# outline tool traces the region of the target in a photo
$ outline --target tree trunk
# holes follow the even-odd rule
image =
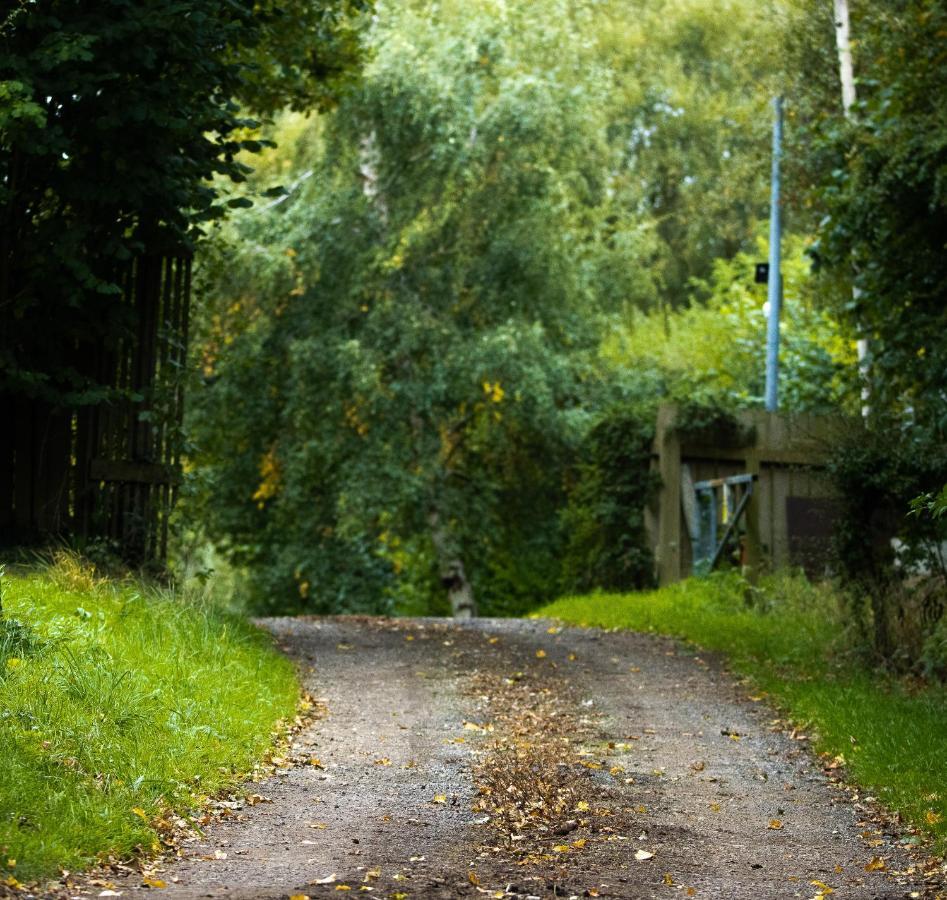
[[[857,99],[850,40],[850,22],[848,0],[833,0],[837,52],[838,56],[843,108],[846,119],[852,119],[852,109]],[[863,417],[867,418],[870,413],[870,390],[868,386],[869,370],[869,346],[867,338],[859,338],[856,343],[859,371],[864,383],[861,392]],[[856,285],[852,290],[854,302],[858,302],[861,291]]]
[[[472,586],[467,578],[463,561],[448,531],[442,523],[439,513],[432,510],[429,518],[433,543],[437,554],[441,584],[447,590],[453,616],[459,619],[469,619],[477,616],[476,602]]]

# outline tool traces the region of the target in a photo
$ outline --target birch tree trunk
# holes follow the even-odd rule
[[[463,561],[449,533],[437,511],[432,511],[429,517],[432,539],[437,554],[441,584],[447,590],[453,616],[459,619],[469,619],[477,616],[476,602],[472,586],[467,578]]]
[[[843,109],[846,119],[851,119],[853,107],[857,98],[854,78],[850,36],[850,21],[848,0],[834,0],[834,15],[836,42],[839,64]],[[861,393],[862,405],[862,417],[867,418],[870,412],[870,391],[868,386],[869,366],[868,354],[869,346],[867,338],[860,338],[856,341],[859,370],[864,382]],[[861,291],[856,285],[853,289],[853,300],[858,301]]]

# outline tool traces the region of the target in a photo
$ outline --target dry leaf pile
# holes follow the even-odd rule
[[[617,795],[608,782],[622,771],[619,766],[610,771],[604,763],[596,762],[585,747],[600,740],[594,717],[577,718],[573,711],[581,706],[573,701],[562,678],[550,679],[542,673],[533,671],[508,677],[479,671],[473,679],[471,690],[482,702],[493,726],[492,739],[483,746],[473,772],[479,794],[473,810],[487,815],[493,839],[482,848],[491,854],[510,857],[522,866],[553,862],[560,871],[568,869],[572,858],[595,842],[620,839],[623,811],[611,809]]]

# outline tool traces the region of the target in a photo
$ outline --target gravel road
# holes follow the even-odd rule
[[[235,898],[338,897],[349,891],[379,897],[815,898],[935,897],[943,887],[926,882],[894,836],[821,772],[800,737],[777,729],[774,712],[722,671],[718,665],[671,641],[644,635],[564,628],[543,620],[477,620],[463,624],[440,620],[344,618],[274,618],[261,622],[300,665],[308,689],[325,707],[324,714],[294,739],[289,763],[266,782],[246,788],[254,802],[233,804],[226,816],[180,846],[179,857],[150,867],[147,875],[168,885],[158,892],[130,874],[74,888],[73,896],[158,894],[170,898]]]

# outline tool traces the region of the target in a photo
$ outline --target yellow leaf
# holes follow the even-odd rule
[[[546,653],[544,649],[540,649],[536,651],[536,657],[541,659],[546,657]]]
[[[663,878],[663,884],[667,886],[673,886],[674,882],[672,877],[670,873],[664,873]]]
[[[557,634],[561,632],[562,628],[558,626],[550,626],[547,630],[547,634]]]
[[[383,757],[375,760],[375,765],[386,766],[391,766],[391,760],[387,757]]]
[[[16,867],[16,859],[14,858],[9,858],[7,861],[7,867],[12,869]]]
[[[560,844],[562,845],[557,845],[553,847],[554,852],[559,853],[566,853],[570,852],[571,847],[570,849],[569,845],[564,845]]]
[[[142,808],[136,807],[131,809],[131,812],[145,821],[147,821],[148,817],[145,811]]]
[[[493,636],[495,637],[490,637],[488,642],[491,644],[495,644],[499,642],[499,637]]]
[[[309,760],[309,764],[315,768],[324,769],[324,765],[320,759],[313,757]]]
[[[819,880],[813,880],[809,883],[819,889],[819,896],[827,896],[835,892],[834,889],[823,882]]]
[[[582,849],[586,845],[587,839],[582,838],[572,842],[572,847],[578,849]]]
[[[151,888],[160,889],[166,888],[166,882],[162,880],[145,876],[142,879],[142,884]]]
[[[710,807],[711,811],[716,812],[720,812],[721,808],[720,804],[716,802],[710,804]]]
[[[350,891],[353,889],[349,885],[345,884],[340,884],[335,886],[335,891]]]
[[[442,794],[436,794],[433,798],[431,802],[438,804],[445,804],[447,799],[446,795]]]
[[[407,900],[408,896],[405,892],[396,892],[391,895],[391,900]]]
[[[21,662],[21,659],[16,657],[9,657],[6,662],[7,667],[11,668],[15,668],[19,666]]]
[[[779,830],[783,828],[783,824],[780,820],[776,819],[772,819],[767,826],[769,830]]]
[[[410,634],[405,636],[405,640],[408,641],[413,641],[415,640],[415,636]]]
[[[320,823],[310,823],[308,826],[309,828],[314,829],[324,830],[328,827],[326,823],[318,822]]]
[[[472,885],[477,886],[480,884],[480,880],[478,876],[473,871],[469,871],[467,876],[469,881]]]
[[[578,802],[575,807],[575,810],[581,812],[587,811],[591,808],[588,802],[583,800]]]
[[[689,896],[695,896],[696,894],[696,889],[692,887],[688,887],[686,890],[686,895]]]
[[[925,817],[926,821],[929,825],[935,825],[940,823],[943,818],[943,814],[937,813],[931,810],[927,810]]]
[[[568,656],[568,660],[571,661],[576,661],[578,658],[576,654],[574,653],[569,653]]]
[[[869,863],[865,865],[865,871],[871,872],[876,871],[887,871],[887,864],[881,857],[873,856]]]
[[[295,894],[290,896],[289,900],[309,900],[309,896],[302,894]]]

